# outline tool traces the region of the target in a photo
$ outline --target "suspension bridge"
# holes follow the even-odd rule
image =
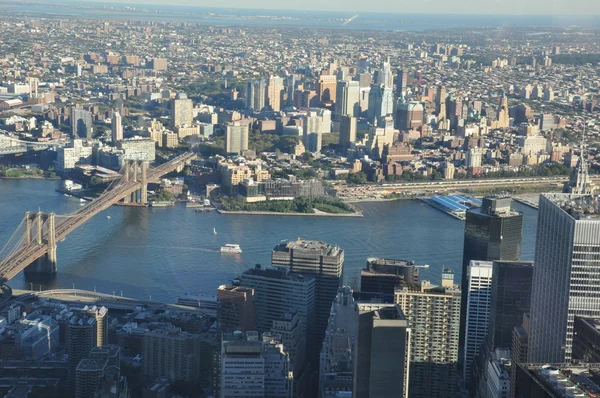
[[[14,155],[45,150],[49,148],[56,148],[59,146],[63,146],[69,140],[65,139],[52,140],[40,142],[21,140],[8,134],[5,130],[0,130],[0,156],[5,155]]]
[[[173,171],[179,171],[196,156],[188,152],[172,159],[154,168],[149,168],[146,161],[128,161],[121,170],[122,178],[113,181],[105,192],[74,213],[63,215],[57,215],[53,213],[35,212],[27,212],[19,225],[0,253],[0,284],[10,280],[23,270],[34,273],[56,273],[57,256],[56,254],[57,242],[64,240],[66,236],[95,215],[120,201],[147,204],[147,183],[157,180],[164,175]]]

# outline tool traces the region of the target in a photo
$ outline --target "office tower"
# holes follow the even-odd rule
[[[396,119],[395,128],[399,130],[409,130],[416,129],[420,127],[424,124],[424,109],[422,104],[418,102],[399,102],[397,106],[396,115]]]
[[[240,276],[241,286],[253,289],[255,294],[256,320],[257,330],[261,333],[271,330],[274,322],[280,320],[286,313],[295,312],[301,322],[302,332],[305,347],[312,348],[315,352],[318,339],[316,338],[315,323],[316,287],[315,279],[307,274],[290,273],[290,269],[280,267],[262,268],[258,264],[255,268],[247,270]],[[308,359],[313,361],[317,358],[315,353]]]
[[[388,57],[387,61],[383,63],[382,69],[380,70],[379,71],[377,83],[387,88],[393,88],[394,82],[393,73],[392,75],[391,65]]]
[[[408,83],[408,71],[402,69],[398,69],[396,81],[396,97],[400,98],[403,97],[407,89]]]
[[[482,261],[472,260],[467,269],[467,291],[466,298],[467,302],[465,320],[465,346],[463,358],[463,378],[466,383],[470,382],[472,362],[478,353],[480,348],[486,337],[488,330],[491,296],[491,290],[493,267],[493,263],[488,261]]]
[[[349,146],[356,141],[357,123],[357,118],[350,116],[341,116],[340,121],[340,145],[345,148],[351,147]]]
[[[243,332],[250,330],[256,330],[256,315],[254,299],[254,290],[239,286],[220,285],[217,289],[216,297],[218,305],[217,312],[217,318],[218,326],[221,331],[231,331],[240,330]]]
[[[266,83],[264,79],[259,80],[251,80],[247,83],[246,88],[246,107],[256,112],[261,112],[266,105]]]
[[[296,89],[296,75],[294,74],[289,77],[288,76],[287,85],[287,106],[290,107],[294,106],[294,102]]]
[[[511,379],[510,374],[511,364],[510,351],[506,349],[497,349],[489,354],[490,359],[485,362],[485,384],[482,383],[480,387],[478,396],[483,397],[504,398],[508,398],[510,395]]]
[[[320,75],[317,84],[317,92],[321,103],[327,103],[331,102],[336,101],[337,95],[337,77],[334,75]]]
[[[368,258],[366,267],[361,272],[361,292],[375,293],[379,293],[390,296],[394,296],[394,291],[396,287],[416,287],[419,283],[419,271],[414,262],[410,261],[378,258]]]
[[[409,396],[409,388],[408,384],[410,367],[411,331],[402,311],[398,305],[388,304],[376,304],[358,303],[356,308],[357,326],[355,349],[353,394],[353,398],[387,398],[392,397],[405,398]]]
[[[438,116],[438,120],[446,119],[446,101],[447,95],[445,86],[439,86],[436,93],[435,106],[435,111]]]
[[[351,393],[353,386],[354,354],[356,331],[356,325],[355,302],[350,288],[344,286],[338,290],[337,295],[331,307],[327,328],[320,355],[319,388],[321,398],[336,398],[340,392]]]
[[[268,81],[267,88],[267,95],[268,107],[273,111],[281,111],[281,98],[283,93],[284,87],[284,83],[283,78],[276,76],[271,76]]]
[[[364,88],[370,87],[373,81],[373,76],[368,72],[363,72],[358,75],[359,87]]]
[[[360,89],[359,82],[355,81],[338,81],[337,83],[335,109],[335,114],[338,120],[340,116],[348,115],[346,116],[359,116],[360,111],[359,107]]]
[[[244,151],[248,149],[249,130],[250,128],[248,124],[244,122],[237,122],[229,123],[226,126],[225,145],[225,149],[226,153],[231,154],[240,154]]]
[[[292,398],[293,382],[288,355],[283,349],[283,345],[272,335],[265,333],[260,340],[257,332],[249,332],[245,334],[239,332],[223,335],[220,357],[220,398],[260,397]]]
[[[508,128],[510,125],[510,120],[508,104],[506,95],[503,95],[500,102],[497,113],[498,128]]]
[[[119,140],[120,142],[123,138],[123,130],[121,116],[118,111],[114,111],[113,114],[111,122],[112,126],[111,132],[112,144],[116,145]]]
[[[384,87],[382,91],[381,102],[381,116],[393,115],[395,106],[393,91],[392,87]]]
[[[188,99],[186,93],[178,93],[176,98],[172,100],[171,105],[171,127],[173,128],[185,126],[191,126],[193,119],[193,103],[191,99]]]
[[[532,363],[553,363],[570,362],[572,358],[573,326],[575,316],[595,318],[600,318],[600,281],[598,248],[600,244],[600,219],[597,198],[593,195],[572,193],[541,194],[539,207],[530,318],[531,317],[528,359]]]
[[[511,376],[511,384],[510,397],[514,398],[516,389],[516,373],[518,364],[527,362],[528,350],[529,322],[529,314],[523,314],[522,321],[520,326],[516,326],[513,330],[511,354],[511,368],[510,372]]]
[[[411,331],[410,372],[409,381],[410,397],[454,397],[456,393],[459,340],[460,312],[460,306],[461,294],[459,285],[454,285],[454,273],[446,268],[442,273],[442,286],[433,285],[428,281],[422,281],[420,288],[410,287],[396,288],[394,302],[398,304],[405,316]]]
[[[467,269],[472,260],[492,261],[497,260],[520,261],[521,252],[523,214],[510,208],[513,199],[506,197],[487,197],[483,199],[481,207],[468,210],[466,214],[463,253],[462,276],[461,288],[462,292],[461,307],[461,339],[460,346],[464,348],[464,336],[468,286]]]
[[[272,250],[272,265],[277,266],[289,267],[291,271],[315,278],[315,307],[314,325],[316,333],[316,343],[314,349],[319,353],[327,325],[330,307],[336,296],[338,289],[341,285],[341,280],[344,258],[344,251],[338,247],[325,242],[309,240],[298,240],[279,244]]]
[[[574,323],[573,346],[573,360],[579,361],[585,363],[600,363],[600,319],[596,318],[585,318],[575,317]]]
[[[80,310],[68,320],[67,327],[67,349],[68,359],[69,379],[74,385],[76,369],[82,359],[87,357],[90,351],[97,346],[102,346],[106,343],[107,333],[107,316],[108,310],[104,307],[99,308],[87,306]]]
[[[370,93],[371,89],[369,85],[368,87],[361,87],[360,89],[359,96],[359,100],[360,116],[364,117],[368,117],[369,113],[370,105]]]
[[[279,319],[274,321],[270,333],[273,336],[277,336],[283,346],[283,350],[288,354],[290,363],[290,371],[292,372],[294,384],[294,397],[298,398],[303,397],[308,397],[308,390],[310,390],[309,381],[310,377],[306,355],[306,339],[303,330],[303,323],[299,315],[295,312],[288,312]]]
[[[369,91],[368,106],[367,117],[370,119],[374,119],[385,115],[382,114],[383,88],[376,84],[372,84]]]
[[[512,339],[513,329],[521,324],[524,313],[528,313],[530,309],[531,291],[533,271],[533,262],[493,261],[492,293],[490,307],[490,314],[488,340],[488,346],[493,350],[497,348],[506,349],[512,347]]]
[[[322,144],[322,135],[331,132],[331,111],[325,109],[313,108],[309,108],[303,118],[303,144],[308,151],[313,152],[320,152]]]
[[[86,138],[90,139],[93,135],[93,128],[92,113],[75,106],[71,108],[71,113],[70,118],[72,135],[73,139],[80,138]]]
[[[181,331],[178,327],[168,329],[155,329],[144,333],[142,340],[143,376],[152,379],[165,377],[175,381],[183,381],[187,382],[196,381],[200,376],[200,359],[201,353],[200,351],[201,335]]]

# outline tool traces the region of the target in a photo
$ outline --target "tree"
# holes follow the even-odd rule
[[[95,187],[101,184],[102,184],[102,180],[100,177],[96,176],[92,176],[89,182],[89,186],[91,187]]]
[[[347,181],[348,183],[353,184],[363,184],[367,182],[367,177],[365,173],[361,171],[360,172],[348,174]]]

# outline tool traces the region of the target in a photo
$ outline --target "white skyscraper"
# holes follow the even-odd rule
[[[338,117],[342,115],[355,116],[359,116],[360,110],[359,101],[360,103],[360,85],[358,81],[338,81],[337,85],[336,94],[335,112]]]
[[[596,318],[600,317],[600,209],[597,196],[586,194],[555,193],[541,194],[540,198],[531,300],[529,345],[528,360],[533,363],[557,363],[570,362],[572,358],[573,328],[575,316]]]
[[[463,361],[463,374],[465,382],[469,381],[472,363],[482,343],[485,339],[488,331],[491,299],[492,284],[493,262],[472,260],[467,269],[468,284],[467,297],[466,323],[465,338],[465,347]]]
[[[123,131],[121,115],[117,111],[113,111],[113,115],[111,120],[112,124],[111,128],[112,126],[111,132],[112,144],[116,146],[117,142],[123,140]]]

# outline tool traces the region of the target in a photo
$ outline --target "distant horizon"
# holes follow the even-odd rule
[[[444,0],[423,0],[412,7],[408,4],[391,4],[384,0],[371,0],[368,4],[368,8],[361,7],[367,3],[354,0],[333,0],[325,4],[317,0],[305,0],[302,7],[298,7],[299,3],[291,3],[290,7],[280,7],[281,3],[268,0],[255,0],[252,5],[243,0],[231,0],[224,4],[209,3],[205,0],[125,0],[46,0],[46,3],[67,3],[109,5],[132,6],[162,6],[241,10],[250,11],[279,11],[302,12],[336,12],[352,14],[362,13],[375,14],[419,15],[482,16],[543,16],[559,18],[564,17],[575,17],[590,18],[600,16],[600,2],[588,0],[555,0],[552,5],[544,0],[530,0],[526,2],[514,0],[490,2],[487,9],[480,8],[481,3],[477,0],[467,0],[459,3],[457,7],[452,7]],[[542,13],[538,10],[550,10],[551,12]],[[436,12],[423,11],[425,7]],[[356,7],[346,4],[356,2]],[[512,10],[521,10],[521,12],[509,12]]]

